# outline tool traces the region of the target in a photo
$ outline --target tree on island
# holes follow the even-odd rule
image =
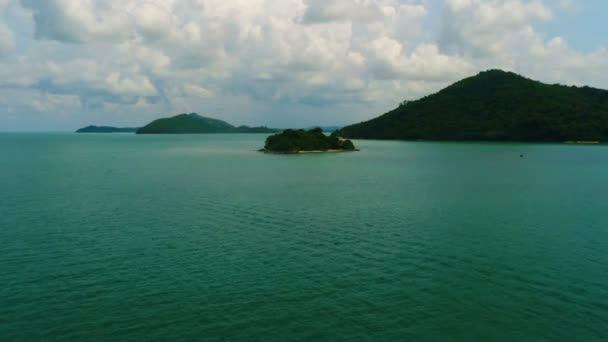
[[[328,136],[323,133],[321,128],[315,128],[310,130],[298,130],[288,129],[278,134],[270,136],[267,138],[264,150],[268,152],[295,153],[306,151],[316,151],[345,150],[350,151],[355,149],[354,144],[349,140],[342,139],[335,135]]]

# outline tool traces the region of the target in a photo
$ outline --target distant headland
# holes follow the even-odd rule
[[[180,114],[172,117],[155,120],[145,126],[136,128],[120,128],[108,126],[93,126],[93,125],[78,129],[75,133],[125,133],[148,134],[194,134],[217,133],[276,133],[282,131],[279,129],[274,129],[263,126],[258,127],[240,126],[234,126],[224,121],[217,119],[202,116],[196,113],[191,113],[187,114]]]
[[[222,120],[205,117],[193,112],[188,114],[182,114],[169,118],[158,119],[137,130],[135,134],[192,134],[215,133],[275,133],[280,130],[263,127],[234,126]]]
[[[86,127],[78,129],[75,133],[132,133],[136,132],[139,128],[133,128],[129,127],[123,128],[107,126],[97,126],[91,125]]]
[[[309,130],[296,130],[288,129],[280,133],[268,137],[266,141],[264,149],[259,151],[267,153],[286,154],[317,153],[340,152],[357,151],[352,141],[340,138],[335,135],[328,136],[324,134],[321,128],[316,128]]]
[[[415,101],[405,101],[397,108],[377,118],[340,129],[335,133],[346,138],[365,139],[422,140],[437,141],[499,141],[534,142],[608,142],[608,91],[594,88],[544,84],[513,73],[499,70],[490,70],[458,82],[434,94]]]

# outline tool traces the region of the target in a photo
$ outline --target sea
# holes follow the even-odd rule
[[[354,141],[360,152],[296,155],[271,155],[258,152],[266,140],[263,134],[170,135],[144,136],[129,134],[0,133],[0,341],[608,341],[608,146],[584,146],[553,144],[458,143],[379,141]]]

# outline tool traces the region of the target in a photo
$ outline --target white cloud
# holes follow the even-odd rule
[[[125,39],[129,34],[129,19],[126,13],[107,3],[95,0],[46,0],[42,1],[36,0],[21,0],[23,6],[32,10],[36,26],[35,34],[38,38],[76,43],[82,43],[93,39],[114,40]]]
[[[304,22],[311,23],[319,23],[337,21],[356,21],[360,22],[371,21],[379,21],[383,19],[385,15],[384,9],[378,2],[371,0],[306,0],[306,11],[303,18]]]
[[[37,94],[34,111],[64,110],[71,105],[74,112],[119,119],[120,112],[140,115],[140,124],[152,116],[167,115],[180,111],[198,111],[232,118],[239,123],[284,125],[299,124],[348,123],[373,116],[389,109],[401,100],[420,97],[482,69],[502,67],[543,80],[579,84],[606,85],[606,49],[583,53],[573,48],[565,38],[546,36],[537,30],[538,24],[559,19],[560,10],[540,0],[443,0],[442,13],[431,13],[434,2],[426,0],[14,0],[0,0],[0,20],[0,32],[0,92],[10,104],[3,108],[19,108],[25,96],[5,96],[9,93]],[[44,101],[57,103],[53,96],[77,98],[78,102],[63,101],[63,105],[43,105]],[[569,1],[560,1],[565,9]]]
[[[457,57],[445,55],[440,52],[436,45],[430,44],[423,44],[418,46],[412,53],[408,55],[404,53],[402,44],[397,41],[386,37],[383,37],[371,42],[367,46],[367,53],[370,69],[374,74],[377,79],[406,79],[414,81],[425,80],[448,79],[452,79],[465,76],[475,69],[464,60]]]
[[[540,1],[508,0],[446,0],[445,10],[442,22],[442,28],[439,42],[443,51],[475,57],[482,57],[507,53],[517,45],[522,43],[522,39],[528,40],[534,33],[532,28],[535,21],[548,21],[553,19],[553,12]]]
[[[0,22],[0,57],[9,53],[13,51],[15,47],[15,40],[13,32],[4,24]]]
[[[15,48],[15,39],[14,32],[2,21],[0,21],[0,57],[4,56],[12,52]],[[0,0],[0,19],[4,15],[7,10],[9,6],[9,0]]]
[[[175,18],[167,7],[160,3],[149,2],[137,3],[130,11],[135,26],[136,31],[144,38],[151,41],[160,40],[170,38],[177,23]]]
[[[603,71],[608,65],[608,54],[604,48],[588,54],[574,50],[563,37],[547,37],[535,29],[535,23],[556,20],[555,15],[542,0],[508,0],[504,1],[492,0],[446,0],[446,10],[444,14],[440,39],[440,47],[445,53],[462,55],[479,69],[498,67],[515,71],[548,82],[559,82],[567,84],[606,86],[608,79]],[[562,1],[560,5],[568,5],[568,1]]]

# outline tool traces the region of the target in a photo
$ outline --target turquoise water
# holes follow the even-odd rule
[[[130,340],[273,341],[364,341],[599,341],[608,339],[608,147],[558,145],[425,143],[357,141],[358,153],[290,156],[265,155],[254,151],[262,146],[265,135],[141,136],[130,135],[0,134],[0,341]]]

